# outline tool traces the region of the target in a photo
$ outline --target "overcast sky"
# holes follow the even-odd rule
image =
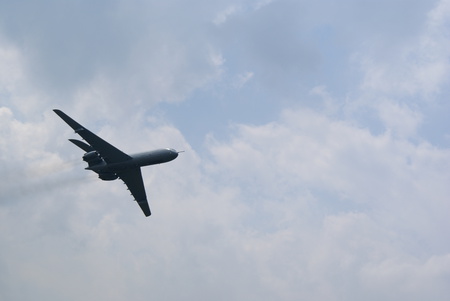
[[[348,300],[448,300],[450,293],[450,1],[415,0],[343,1],[278,0],[156,1],[123,0],[109,1],[0,1],[0,300]],[[174,162],[142,169],[152,216],[146,218],[121,181],[103,182],[84,169],[83,152],[66,139],[78,137],[51,109],[59,108],[121,150],[131,153],[164,147],[186,150]]]

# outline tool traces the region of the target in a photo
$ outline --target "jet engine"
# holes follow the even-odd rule
[[[82,158],[85,162],[87,162],[89,166],[93,166],[102,163],[103,161],[99,154],[95,151],[91,151],[86,153],[85,153]]]
[[[114,180],[118,178],[118,175],[115,173],[110,172],[107,172],[103,173],[99,173],[99,178],[103,180],[108,181]]]

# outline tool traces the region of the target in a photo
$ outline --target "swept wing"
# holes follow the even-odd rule
[[[139,205],[146,216],[150,216],[151,214],[150,210],[146,196],[145,188],[143,182],[142,174],[140,168],[134,168],[118,173],[119,178],[123,180],[123,182],[127,185],[128,189],[131,193]]]

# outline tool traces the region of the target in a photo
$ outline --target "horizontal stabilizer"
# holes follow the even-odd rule
[[[94,151],[94,148],[93,148],[89,145],[79,140],[73,139],[69,139],[69,141],[70,141],[76,145],[77,146],[84,150],[85,152],[89,152]]]

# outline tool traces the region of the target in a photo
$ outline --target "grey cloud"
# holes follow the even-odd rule
[[[0,211],[0,299],[97,300],[197,299],[256,300],[399,300],[445,300],[449,294],[449,242],[442,238],[448,228],[449,150],[429,143],[418,134],[418,127],[430,117],[421,107],[398,102],[396,84],[404,79],[389,72],[390,90],[382,83],[364,91],[364,75],[371,70],[359,68],[358,58],[368,57],[387,66],[402,47],[429,35],[417,34],[423,26],[427,7],[435,2],[421,2],[404,12],[402,1],[381,2],[368,8],[354,1],[331,5],[292,1],[234,2],[235,8],[218,22],[217,16],[231,6],[229,2],[187,1],[143,2],[118,1],[66,4],[47,2],[23,8],[11,1],[1,10],[2,58],[12,75],[1,69],[0,149],[1,168],[12,173],[2,176]],[[142,170],[154,215],[146,220],[121,182],[99,182],[94,175],[82,170],[81,152],[66,140],[75,136],[49,109],[56,104],[84,125],[127,153],[164,146],[187,150],[175,162]],[[381,115],[367,103],[383,98],[385,122],[375,134],[362,111],[371,109],[377,120]],[[394,39],[396,52],[388,58],[379,50]],[[246,85],[236,87],[236,77],[253,73]],[[325,111],[308,94],[312,90],[325,103]],[[368,40],[380,46],[372,51],[358,45]],[[18,201],[15,189],[31,189]],[[184,119],[184,126],[174,127],[170,121]],[[391,68],[403,67],[410,62],[407,58]],[[433,37],[445,36],[440,26]],[[205,126],[205,133],[198,130],[193,124]],[[395,120],[403,114],[409,123]],[[172,105],[153,106],[160,100]],[[444,40],[434,39],[439,46],[445,46]],[[51,85],[61,82],[58,93]],[[199,142],[187,139],[186,131]],[[170,113],[179,109],[177,119]],[[218,134],[217,123],[225,130]],[[267,100],[280,106],[267,106]],[[206,132],[209,138],[202,144]],[[54,97],[59,93],[67,98]]]
[[[74,93],[89,88],[92,82],[102,80],[107,84],[104,88],[112,91],[107,95],[117,102],[127,97],[135,103],[141,101],[152,103],[179,100],[215,75],[214,67],[209,60],[210,54],[209,45],[199,29],[205,21],[204,12],[200,10],[192,15],[174,7],[183,5],[177,1],[164,4],[135,2],[93,2],[61,3],[52,1],[37,5],[33,3],[11,3],[3,9],[2,28],[4,35],[20,49],[26,59],[24,66],[30,82],[37,89],[45,89],[51,97],[72,98]],[[211,5],[204,5],[203,9],[211,9]]]
[[[255,79],[261,80],[263,86],[275,87],[279,90],[285,88],[293,89],[292,81],[286,81],[287,78],[296,78],[295,85],[302,85],[306,78],[317,71],[320,60],[320,56],[315,45],[309,40],[306,26],[303,20],[307,12],[302,3],[291,1],[275,1],[259,9],[238,12],[226,22],[217,26],[216,31],[221,39],[217,41],[224,51],[225,58],[231,61],[233,67],[243,68],[237,72],[250,71],[255,73]]]
[[[63,89],[75,87],[92,79],[96,70],[97,65],[103,61],[108,62],[114,61],[121,62],[125,60],[128,46],[128,37],[134,35],[131,29],[127,30],[123,26],[118,26],[119,20],[114,14],[114,4],[98,3],[62,3],[51,1],[45,3],[10,3],[8,8],[4,8],[3,28],[9,38],[19,45],[26,54],[28,61],[28,67],[34,79],[48,88]]]
[[[445,160],[440,161],[448,155],[448,151],[431,148],[425,143],[416,145],[386,134],[375,136],[366,130],[356,129],[344,122],[332,121],[311,111],[286,112],[283,123],[273,123],[258,127],[246,126],[238,127],[236,135],[224,145],[211,142],[211,149],[217,163],[211,166],[211,171],[225,183],[233,185],[245,184],[248,199],[261,198],[282,204],[285,196],[305,198],[308,191],[313,192],[318,188],[332,192],[332,200],[327,201],[321,194],[317,196],[331,212],[342,209],[345,202],[350,210],[376,212],[383,209],[385,227],[394,228],[403,233],[407,229],[414,229],[414,233],[404,237],[407,241],[414,242],[415,236],[419,235],[435,253],[445,249],[447,244],[431,233],[439,232],[446,218],[440,214],[448,173],[433,167],[437,160],[446,165]],[[397,213],[402,222],[396,224],[395,217]],[[432,171],[438,173],[424,177],[422,175]],[[427,207],[428,215],[419,215]],[[259,201],[255,200],[250,206],[258,206]],[[415,245],[416,252],[421,246]]]

